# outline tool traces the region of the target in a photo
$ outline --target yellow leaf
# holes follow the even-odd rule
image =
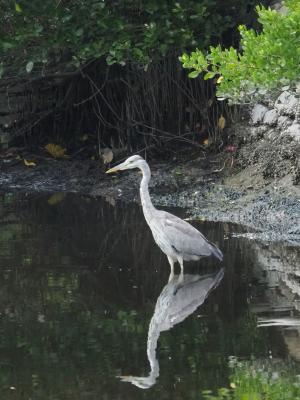
[[[50,143],[45,146],[46,151],[53,157],[56,158],[69,158],[69,156],[65,154],[66,150],[59,145],[53,144],[54,143]]]
[[[36,163],[35,162],[24,159],[24,162],[25,166],[32,167],[36,166]]]
[[[209,139],[208,138],[204,140],[203,143],[205,146],[208,146],[209,142]]]
[[[64,199],[66,195],[67,194],[59,192],[57,193],[53,193],[55,194],[51,195],[47,201],[49,205],[55,205],[61,203]]]
[[[16,12],[21,13],[22,11],[22,10],[19,4],[17,3],[15,3],[15,8]]]
[[[221,83],[224,78],[225,77],[221,76],[217,79],[216,83],[219,84]]]
[[[223,116],[222,114],[218,121],[218,127],[221,131],[222,130],[225,128],[226,122],[225,118]]]

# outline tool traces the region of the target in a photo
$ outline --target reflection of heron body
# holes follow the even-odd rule
[[[196,310],[205,300],[211,291],[218,286],[222,279],[225,271],[221,269],[215,274],[211,274],[203,276],[195,275],[185,275],[182,280],[175,275],[164,288],[157,300],[154,313],[149,326],[147,345],[147,354],[151,369],[150,373],[147,377],[127,376],[121,376],[121,381],[129,382],[141,388],[146,389],[153,386],[159,374],[159,365],[156,356],[157,343],[161,332],[171,329],[173,326],[182,321]]]
[[[221,261],[223,258],[223,254],[214,244],[209,242],[199,231],[187,222],[165,211],[157,210],[152,204],[149,193],[148,186],[151,175],[150,169],[146,161],[141,157],[136,155],[130,157],[124,162],[108,170],[107,173],[115,172],[119,170],[138,168],[142,171],[143,175],[140,187],[140,193],[144,216],[152,232],[155,242],[167,256],[171,267],[170,281],[174,275],[174,264],[177,260],[181,267],[181,280],[183,272],[183,261],[198,260],[202,257],[213,255]]]

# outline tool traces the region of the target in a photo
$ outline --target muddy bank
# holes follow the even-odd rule
[[[249,227],[255,235],[267,240],[285,240],[300,244],[300,113],[299,95],[285,91],[274,99],[268,99],[264,104],[256,105],[250,110],[249,115],[226,130],[226,143],[219,154],[213,154],[208,151],[191,149],[180,156],[174,152],[163,161],[151,159],[152,178],[150,188],[154,203],[158,206],[172,206],[185,208],[189,217],[197,219],[207,219],[215,221],[227,221],[239,223]],[[130,171],[114,176],[107,176],[99,162],[90,160],[58,160],[30,155],[16,149],[13,155],[8,157],[6,152],[0,159],[0,191],[19,190],[29,192],[72,192],[94,196],[103,196],[114,205],[115,200],[130,201],[139,201],[138,189],[140,176],[137,171]],[[23,158],[35,158],[36,166],[24,166]]]
[[[249,227],[264,239],[271,240],[286,240],[300,243],[300,195],[299,186],[295,185],[290,172],[279,178],[264,178],[256,165],[241,167],[239,155],[229,155],[225,152],[216,156],[208,156],[203,153],[194,153],[192,161],[188,155],[179,160],[175,159],[170,162],[151,161],[152,177],[150,188],[154,203],[158,206],[172,206],[185,208],[189,217],[197,219],[207,219],[217,221],[228,221],[240,223]],[[126,172],[113,176],[105,175],[103,168],[95,161],[60,161],[45,159],[37,163],[35,167],[29,168],[20,163],[14,166],[1,166],[0,190],[4,191],[47,192],[71,192],[94,196],[103,196],[113,204],[116,200],[140,202],[138,189],[140,178],[139,172],[133,171]]]

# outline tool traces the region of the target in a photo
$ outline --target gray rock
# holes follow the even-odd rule
[[[279,116],[277,122],[277,124],[278,128],[283,129],[285,129],[289,127],[292,123],[293,122],[289,117],[285,116]]]
[[[284,91],[278,98],[275,103],[275,107],[279,114],[282,115],[295,116],[297,112],[297,108],[299,107],[299,99],[292,93],[288,91]]]
[[[267,125],[272,126],[276,125],[278,117],[278,114],[276,110],[274,109],[273,109],[266,112],[263,118],[263,123]]]
[[[254,125],[261,123],[263,120],[264,116],[268,110],[268,108],[261,104],[256,104],[253,108],[251,114],[251,123]]]
[[[251,127],[249,131],[250,133],[251,139],[255,140],[255,141],[264,137],[264,135],[268,128],[266,125],[258,125],[260,126]]]
[[[278,136],[278,131],[273,129],[269,130],[266,134],[265,137],[271,141],[276,140],[276,139]]]
[[[296,123],[294,123],[284,131],[284,134],[287,134],[291,136],[296,140],[299,142],[300,142],[300,124],[295,122]]]

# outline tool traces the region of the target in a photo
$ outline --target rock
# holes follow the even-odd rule
[[[273,109],[266,112],[263,118],[263,123],[267,125],[272,126],[276,125],[278,117],[278,114],[276,110],[274,109]]]
[[[289,10],[288,9],[283,3],[281,0],[279,1],[275,1],[275,2],[271,4],[271,9],[273,9],[277,11],[279,13],[285,15],[287,14]]]
[[[251,122],[254,126],[255,125],[262,122],[264,117],[264,116],[268,110],[268,108],[261,104],[257,104],[253,107],[251,115]]]
[[[277,121],[277,125],[279,129],[285,129],[290,126],[293,122],[289,117],[285,116],[279,116]]]
[[[271,141],[276,140],[277,136],[278,138],[278,134],[277,130],[271,129],[273,130],[269,130],[266,135],[266,138],[270,140]]]
[[[297,108],[299,107],[299,101],[296,96],[288,91],[284,91],[278,98],[275,103],[275,107],[279,114],[282,115],[295,116],[297,112]]]
[[[292,125],[286,129],[283,134],[287,134],[291,136],[296,140],[299,142],[300,142],[300,124],[295,122]]]
[[[256,139],[263,138],[263,137],[265,133],[268,129],[268,127],[264,125],[260,125],[260,126],[250,128],[251,136],[255,138]]]

